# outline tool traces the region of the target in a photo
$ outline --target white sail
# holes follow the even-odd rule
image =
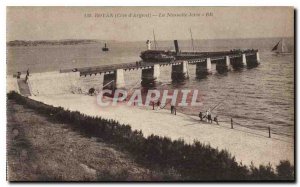
[[[272,51],[273,51],[279,54],[283,53],[287,53],[289,52],[284,40],[283,38],[282,40],[281,40],[273,47]]]
[[[284,41],[284,39],[282,39],[281,42],[281,52],[283,53],[287,53],[288,51],[288,49]]]

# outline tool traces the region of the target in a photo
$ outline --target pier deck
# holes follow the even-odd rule
[[[149,69],[153,67],[154,65],[159,64],[160,66],[167,65],[174,65],[182,63],[183,61],[187,61],[190,64],[195,64],[199,63],[204,62],[209,58],[213,63],[213,61],[222,60],[226,58],[227,55],[230,59],[235,58],[240,58],[244,53],[246,57],[247,56],[256,54],[259,50],[255,50],[251,49],[252,50],[241,50],[222,52],[205,52],[201,53],[185,52],[181,53],[181,57],[180,60],[175,60],[168,62],[146,62],[142,61],[127,63],[117,64],[105,65],[89,67],[66,69],[60,70],[61,74],[62,73],[66,72],[79,71],[81,76],[83,76],[101,73],[109,73],[114,71],[118,69],[128,70],[141,69]],[[196,56],[191,56],[194,55]]]

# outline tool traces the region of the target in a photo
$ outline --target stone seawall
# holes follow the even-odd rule
[[[29,88],[32,95],[46,95],[61,94],[72,93],[76,93],[81,89],[78,85],[79,80],[80,76],[79,72],[70,72],[66,73],[54,72],[47,72],[43,73],[34,73],[29,76],[28,83]]]
[[[18,83],[16,78],[12,76],[7,76],[6,79],[6,92],[8,93],[12,91],[14,91],[18,93],[20,93]]]

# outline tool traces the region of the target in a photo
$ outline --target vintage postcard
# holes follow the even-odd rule
[[[25,181],[131,181],[158,181],[162,182],[175,181],[215,182],[220,181],[295,181],[295,100],[294,7],[30,7],[26,7],[7,7],[7,70],[6,74],[7,112],[7,180],[12,182]]]

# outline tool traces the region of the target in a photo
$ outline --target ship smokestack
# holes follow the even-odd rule
[[[149,40],[146,41],[147,47],[148,48],[146,49],[151,50],[151,41]]]
[[[174,40],[174,44],[176,53],[177,55],[179,53],[179,49],[178,42],[177,40]]]

